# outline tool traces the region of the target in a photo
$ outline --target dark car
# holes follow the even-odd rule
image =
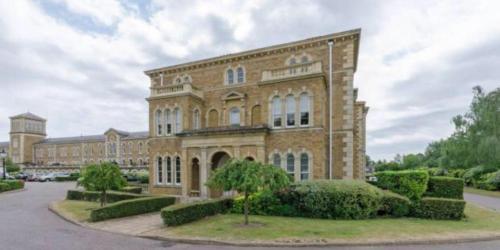
[[[15,177],[16,179],[20,179],[26,181],[28,177],[28,175],[22,172],[20,173],[18,173]]]

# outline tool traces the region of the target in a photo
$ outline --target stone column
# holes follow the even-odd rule
[[[208,190],[207,186],[205,186],[208,176],[210,164],[206,161],[208,161],[207,156],[207,147],[202,147],[201,150],[200,169],[200,193],[201,191],[200,197],[203,198],[208,198]]]
[[[265,146],[263,145],[258,145],[257,148],[257,157],[256,155],[257,159],[256,160],[261,162],[264,163],[266,162],[265,150]]]
[[[237,159],[240,159],[241,156],[240,151],[240,145],[235,145],[233,148],[233,157]]]
[[[188,178],[189,178],[188,174],[188,170],[190,166],[189,162],[187,158],[187,148],[182,148],[181,159],[181,176],[182,196],[184,197],[188,197],[188,191],[189,187]]]

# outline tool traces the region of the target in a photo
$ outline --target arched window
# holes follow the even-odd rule
[[[143,150],[143,143],[141,142],[139,142],[138,146],[138,150],[139,154],[142,154]]]
[[[122,145],[122,154],[126,154],[127,148],[126,150],[127,145],[124,143],[122,143],[121,147]]]
[[[157,159],[157,182],[158,184],[162,184],[163,182],[163,170],[162,159],[163,158],[159,157]]]
[[[175,184],[177,185],[181,184],[181,161],[179,156],[178,155],[175,159]]]
[[[290,65],[293,65],[297,63],[295,58],[291,58],[289,62]]]
[[[308,61],[308,57],[306,56],[302,56],[301,59],[301,63],[307,63]]]
[[[174,111],[175,123],[175,132],[178,133],[182,131],[182,113],[180,109],[178,108],[177,107]]]
[[[165,112],[164,116],[165,116],[166,135],[171,135],[172,131],[172,118],[171,111],[168,109],[166,109]]]
[[[132,154],[133,149],[133,145],[132,142],[129,142],[128,149],[128,154]]]
[[[212,110],[210,110],[208,117],[208,127],[216,127],[218,126],[218,122],[219,118],[218,115],[218,111],[214,109]]]
[[[273,127],[277,128],[281,127],[282,123],[281,105],[281,101],[279,97],[277,96],[275,96],[272,100],[272,116],[273,122],[272,120]]]
[[[310,99],[307,93],[302,93],[300,96],[300,125],[302,126],[306,126],[310,125]]]
[[[292,67],[296,64],[297,64],[296,60],[295,58],[291,58],[289,62],[290,66],[291,66],[289,70],[290,75],[295,75],[296,73],[296,67]]]
[[[281,167],[281,156],[277,153],[276,152],[273,156],[273,165],[275,165],[277,167]]]
[[[166,183],[168,184],[172,184],[172,179],[173,177],[172,172],[173,174],[172,168],[172,164],[171,157],[166,157]]]
[[[288,153],[287,155],[286,170],[289,175],[293,177],[294,177],[295,169],[295,164],[294,166],[295,160],[294,155],[292,153]]]
[[[161,110],[157,110],[156,113],[156,117],[155,122],[156,120],[156,125],[157,131],[156,131],[158,136],[162,135],[162,114]]]
[[[196,109],[195,111],[194,109],[193,116],[193,129],[199,129],[200,127],[200,113],[198,109]]]
[[[237,82],[239,83],[243,83],[244,81],[244,72],[242,67],[238,67],[237,72]]]
[[[234,107],[230,109],[230,125],[240,125],[240,110],[238,108]]]
[[[300,179],[303,180],[308,180],[309,178],[309,156],[306,154],[308,153],[302,153],[300,156],[300,172],[301,170]]]
[[[292,95],[288,95],[286,98],[286,125],[287,127],[291,127],[295,126],[295,111],[296,107],[295,102],[295,97]]]
[[[234,82],[234,73],[232,69],[228,69],[226,75],[227,73],[227,83],[229,84],[233,84]]]
[[[140,167],[144,166],[143,165],[143,160],[141,159],[138,160],[139,166]]]
[[[134,164],[132,159],[129,159],[129,165],[131,166],[135,165]]]

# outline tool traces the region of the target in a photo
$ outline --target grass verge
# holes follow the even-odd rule
[[[470,187],[465,187],[464,190],[464,192],[481,195],[497,198],[500,198],[500,191],[491,191],[479,189],[474,188]]]
[[[268,216],[250,216],[252,225],[248,227],[242,226],[243,216],[235,214],[219,215],[211,217],[192,223],[176,227],[170,227],[159,232],[158,236],[169,237],[212,239],[224,241],[249,242],[265,243],[269,242],[282,243],[305,243],[309,242],[338,243],[349,243],[392,242],[432,240],[454,240],[464,238],[500,236],[500,213],[484,209],[471,205],[467,205],[466,210],[467,218],[460,221],[429,220],[412,218],[387,218],[363,220],[334,220],[280,217]]]
[[[82,201],[68,200],[64,200],[53,203],[53,207],[60,213],[67,217],[79,222],[85,222],[90,220],[90,214],[91,210],[100,207],[99,203],[95,202]]]

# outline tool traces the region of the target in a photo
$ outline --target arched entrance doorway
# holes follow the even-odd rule
[[[212,156],[211,163],[211,170],[213,171],[217,168],[223,166],[230,158],[230,156],[225,152],[217,152]],[[210,191],[210,198],[217,198],[222,196],[223,192],[222,190],[218,189],[211,188]]]
[[[248,156],[244,159],[250,161],[254,161],[254,158],[252,156]]]
[[[200,189],[200,174],[199,161],[197,158],[193,158],[192,160],[191,169],[191,191],[193,194],[194,195],[199,195]]]

